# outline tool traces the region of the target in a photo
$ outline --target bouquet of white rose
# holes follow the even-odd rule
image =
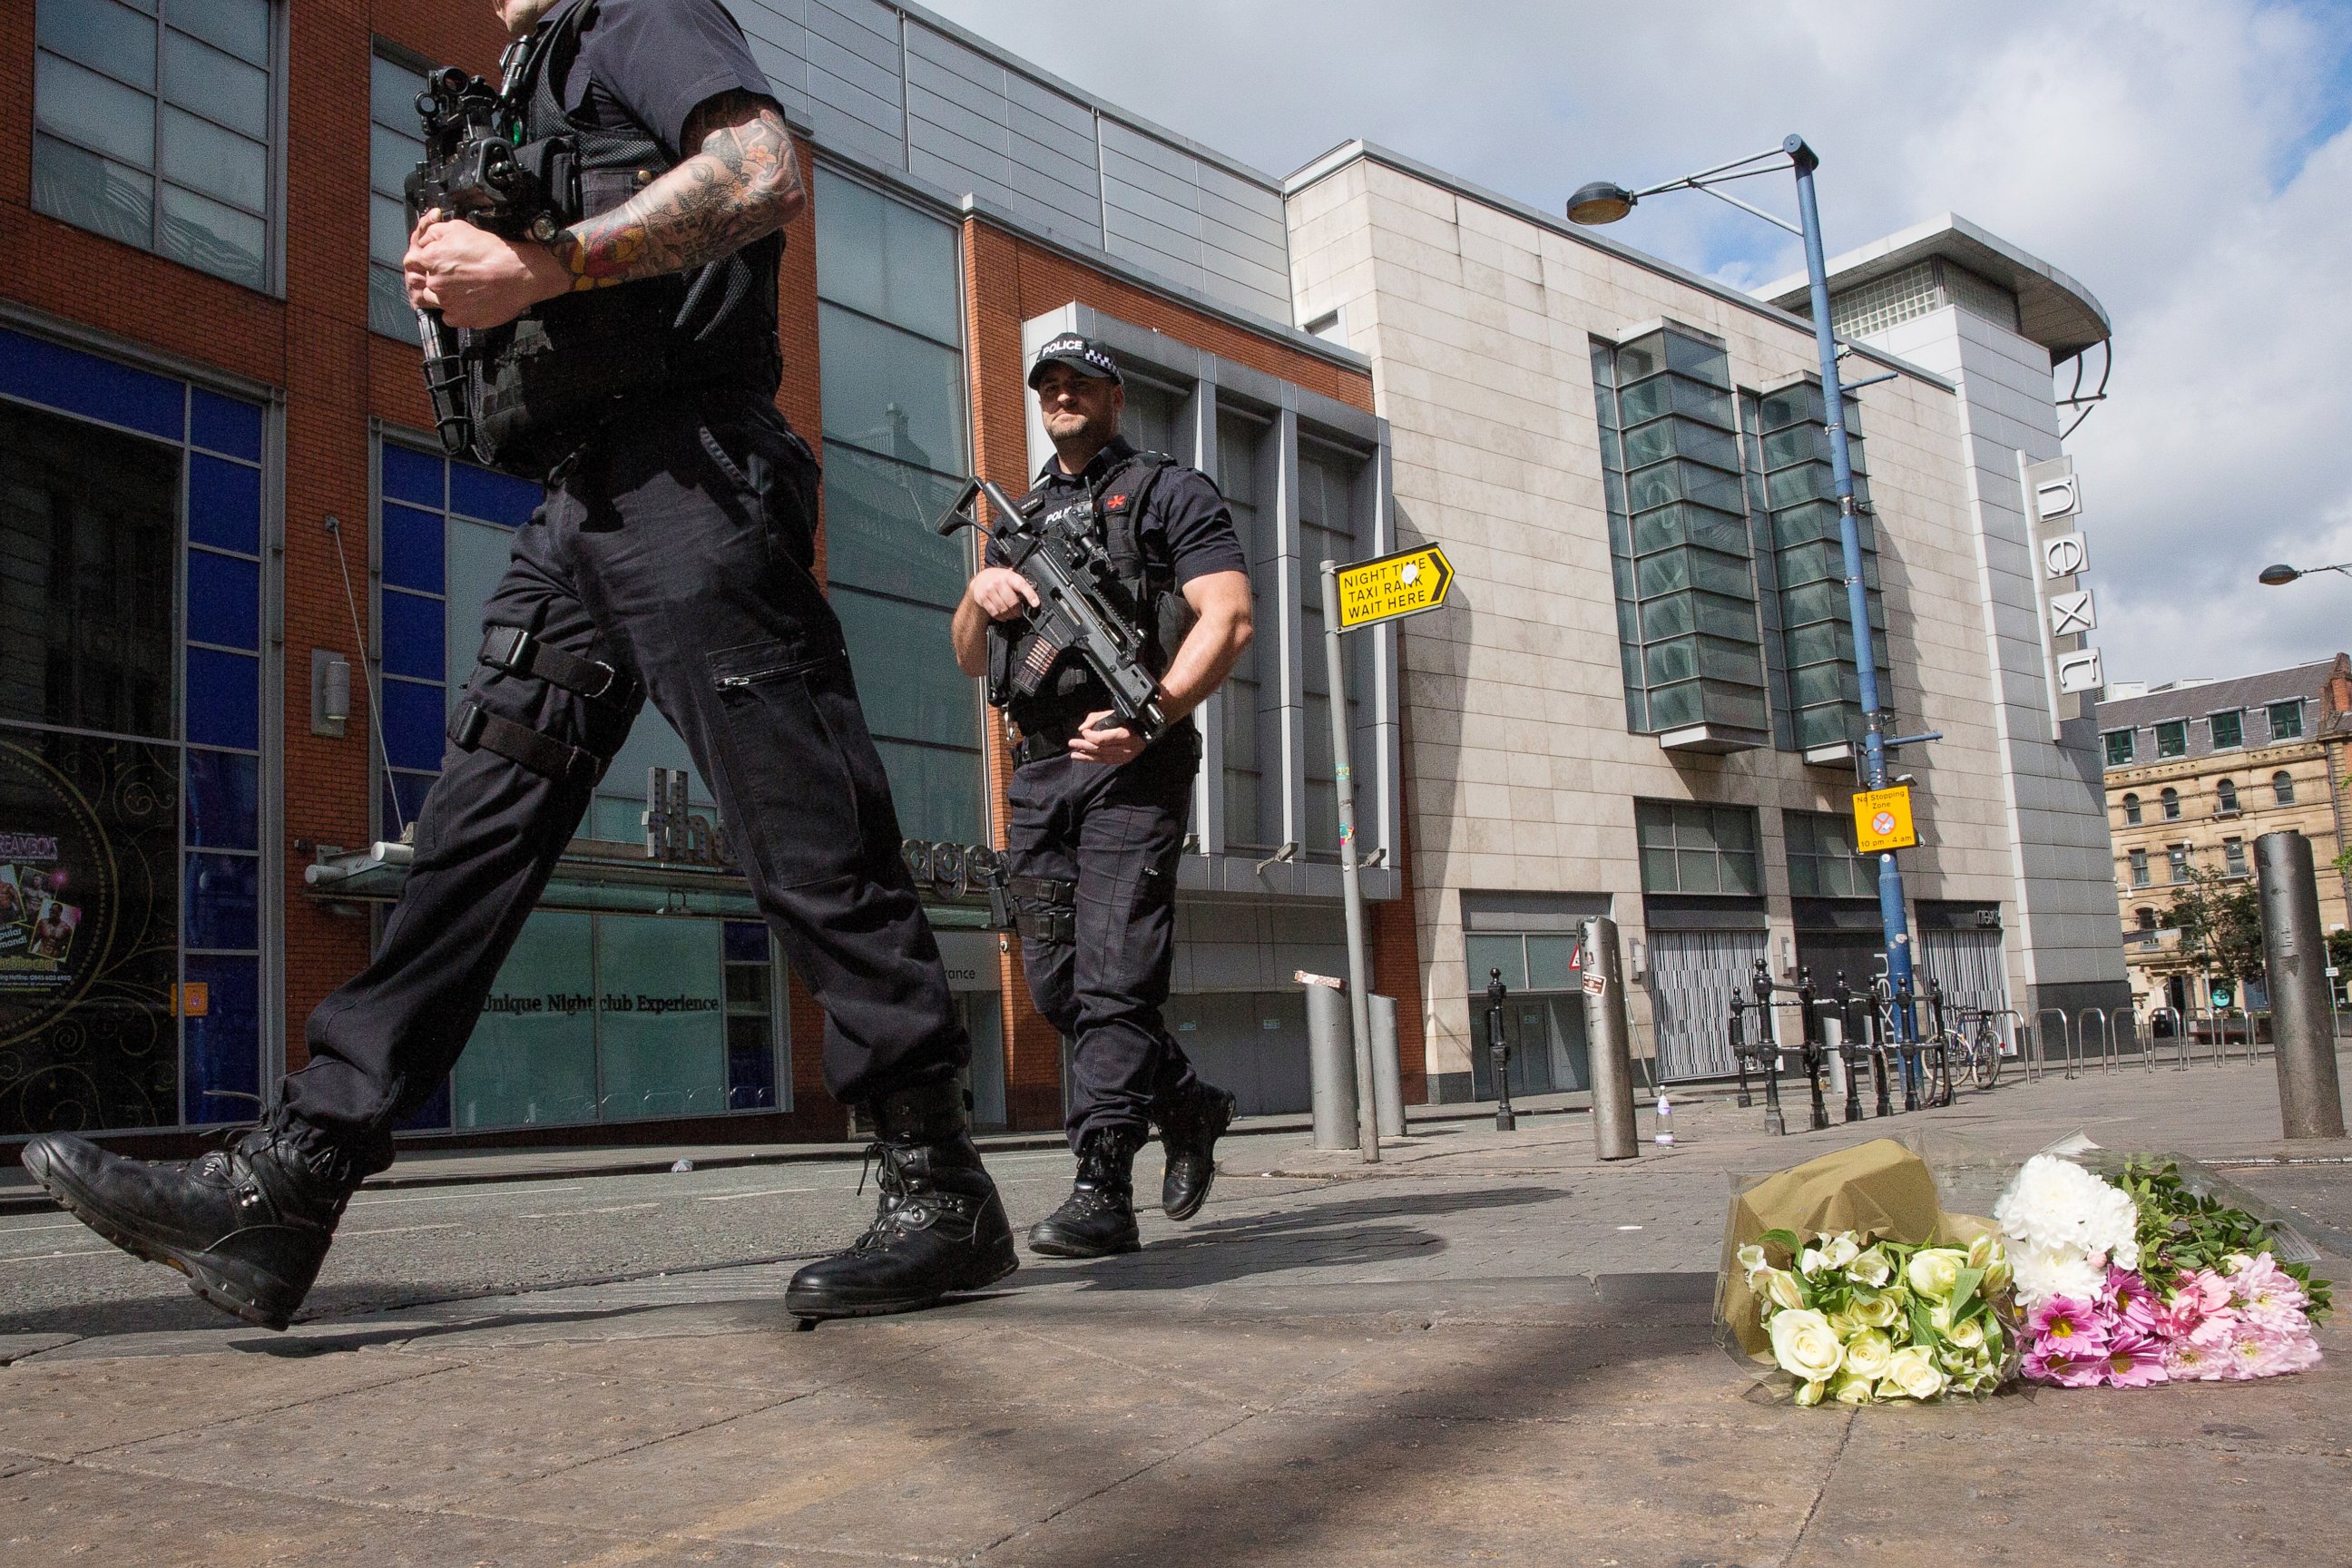
[[[1774,1229],[1738,1249],[1736,1259],[1748,1290],[1759,1304],[1772,1361],[1797,1381],[1796,1403],[1810,1406],[1829,1400],[1850,1405],[1990,1394],[2014,1373],[2016,1337],[2010,1310],[2011,1266],[1999,1238],[1980,1234],[1965,1247],[1912,1245],[1848,1230],[1806,1237],[1790,1229]]]

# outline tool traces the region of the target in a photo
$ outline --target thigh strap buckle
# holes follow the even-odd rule
[[[493,714],[469,698],[462,701],[451,718],[446,735],[453,744],[466,751],[487,750],[557,783],[593,787],[604,775],[606,761],[592,752],[568,744],[541,731]]]
[[[1076,941],[1076,910],[1077,884],[1074,880],[1030,876],[1012,876],[1007,884],[1016,904],[1015,924],[1023,938],[1044,946],[1068,945]]]
[[[478,658],[482,664],[521,677],[540,679],[592,700],[607,700],[625,706],[639,696],[639,681],[603,661],[582,658],[552,646],[524,628],[493,624],[487,626]]]

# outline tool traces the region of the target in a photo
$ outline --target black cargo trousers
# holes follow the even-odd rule
[[[1197,730],[1188,722],[1116,768],[1061,755],[1030,762],[1015,769],[1009,789],[1008,867],[1021,919],[1024,967],[1037,1010],[1076,1047],[1066,1131],[1074,1148],[1087,1131],[1118,1126],[1139,1133],[1198,1082],[1191,1064],[1166,1027],[1163,1014],[1172,971],[1176,878],[1202,746]]]
[[[508,573],[483,611],[486,628],[520,628],[529,645],[494,629],[453,720],[442,772],[418,815],[412,869],[372,963],[318,1007],[307,1025],[310,1064],[286,1079],[284,1105],[298,1131],[350,1150],[364,1172],[391,1163],[391,1130],[428,1101],[465,1046],[502,962],[582,819],[603,764],[621,747],[646,695],[677,729],[719,803],[763,915],[828,1017],[823,1062],[829,1091],[849,1103],[951,1075],[970,1058],[932,934],[906,869],[887,778],[859,705],[839,624],[813,575],[819,467],[806,445],[763,399],[732,394],[640,400],[584,449],[516,538]],[[603,679],[593,666],[609,666],[616,690],[591,697]],[[535,768],[501,752],[534,752]]]

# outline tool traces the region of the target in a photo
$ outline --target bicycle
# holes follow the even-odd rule
[[[2002,1062],[2001,1044],[1998,1029],[1999,1009],[1964,1008],[1959,1013],[1958,1059],[1972,1088],[1990,1090],[1999,1079]]]

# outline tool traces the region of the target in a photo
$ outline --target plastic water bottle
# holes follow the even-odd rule
[[[1656,1130],[1654,1142],[1659,1146],[1672,1146],[1676,1142],[1671,1118],[1671,1108],[1667,1096],[1663,1092],[1659,1092],[1655,1104]]]

